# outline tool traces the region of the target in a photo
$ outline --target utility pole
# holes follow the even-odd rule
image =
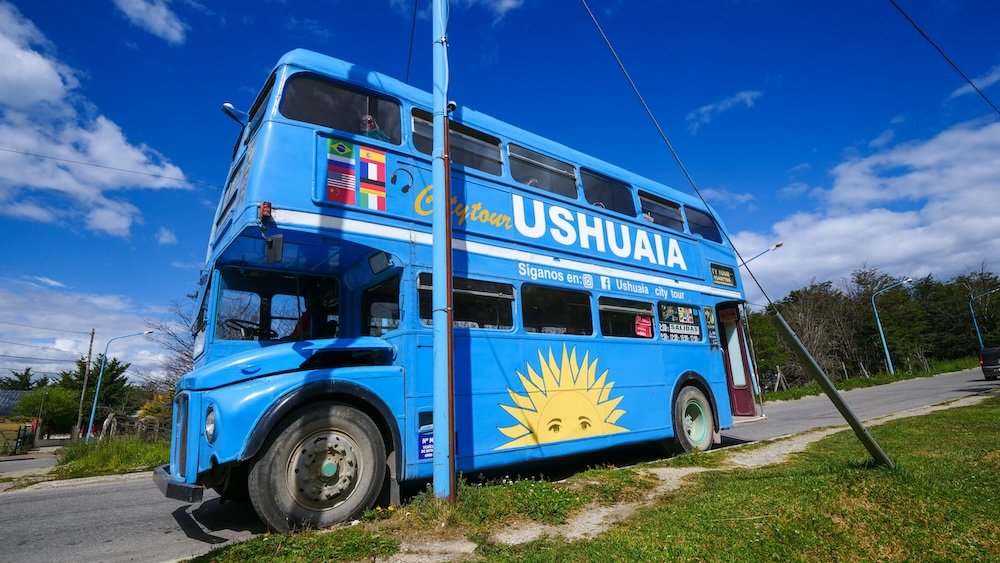
[[[91,361],[92,349],[95,333],[95,329],[92,328],[88,350],[87,360],[85,365],[83,385],[81,393],[80,402],[76,424],[74,431],[73,439],[75,440],[80,438],[80,426],[82,423],[82,417],[84,398],[86,391]]]

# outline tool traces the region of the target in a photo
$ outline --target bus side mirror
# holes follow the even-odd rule
[[[265,262],[269,264],[272,263],[281,262],[283,258],[283,234],[277,234],[266,238],[265,241]]]
[[[247,113],[237,110],[233,104],[228,101],[221,106],[224,113],[239,123],[244,127],[247,125],[249,117]]]

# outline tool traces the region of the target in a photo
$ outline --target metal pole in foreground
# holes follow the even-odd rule
[[[93,424],[100,390],[109,347],[111,342],[115,340],[142,335],[153,334],[153,329],[139,333],[135,333],[112,338],[108,340],[106,344],[98,379],[95,389],[95,395],[86,435],[85,444],[88,444],[92,433]]]
[[[894,465],[843,399],[829,378],[804,346],[774,306],[772,321],[778,331],[806,369],[815,379],[840,413],[847,421],[859,439],[878,465],[893,469]]]
[[[448,156],[446,151],[448,78],[447,41],[448,0],[434,0],[432,12],[433,57],[433,102],[432,199],[432,273],[433,381],[433,487],[436,498],[448,498],[451,503],[455,500],[452,422],[451,371],[451,333],[449,305],[451,277],[450,234],[451,216],[448,189]]]

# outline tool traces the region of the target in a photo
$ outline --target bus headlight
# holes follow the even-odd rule
[[[207,440],[210,444],[214,442],[216,431],[216,413],[213,406],[209,404],[205,420],[205,435]]]

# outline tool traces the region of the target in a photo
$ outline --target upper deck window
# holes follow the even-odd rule
[[[574,166],[514,144],[508,144],[511,174],[515,180],[523,184],[571,198],[577,198],[576,172]]]
[[[588,202],[595,206],[611,210],[634,217],[636,213],[631,189],[627,184],[584,170],[582,172],[584,193]]]
[[[696,235],[700,235],[708,240],[720,243],[722,242],[722,236],[718,226],[712,217],[708,214],[699,210],[687,206],[685,209],[688,222],[691,233]]]
[[[309,74],[293,75],[286,83],[279,109],[285,117],[356,134],[397,145],[401,143],[401,128],[400,105],[394,101],[373,95]]]
[[[683,231],[683,220],[680,209],[680,205],[640,190],[639,195],[643,217],[649,221],[662,226],[679,231]]]
[[[474,129],[452,121],[450,125],[449,148],[452,163],[469,167],[499,176],[502,170],[502,159],[499,139]],[[432,154],[433,142],[433,126],[431,114],[423,110],[413,109],[413,141],[416,149],[426,154]]]

